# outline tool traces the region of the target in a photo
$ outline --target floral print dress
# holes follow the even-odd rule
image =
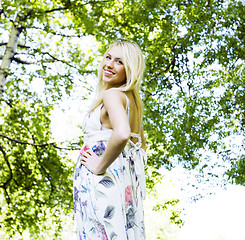
[[[80,156],[75,167],[74,180],[74,205],[75,217],[77,224],[77,235],[79,240],[145,240],[143,208],[143,199],[145,195],[145,180],[144,169],[146,162],[146,153],[140,148],[141,144],[141,140],[140,135],[132,133],[132,137],[138,137],[138,141],[135,145],[130,139],[123,151],[115,161],[111,164],[103,175],[96,175],[90,172],[87,168],[80,164]],[[110,137],[112,133],[112,129],[103,128],[100,122],[100,110],[102,106],[100,105],[89,115],[85,119],[83,126],[85,133],[84,145],[81,151],[85,150],[90,147],[99,157],[104,152]]]

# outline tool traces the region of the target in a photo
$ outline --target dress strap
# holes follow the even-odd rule
[[[131,137],[138,138],[140,141],[141,139],[141,135],[137,133],[131,133]]]
[[[146,153],[141,147],[141,141],[135,144],[129,140],[132,143],[128,145],[129,149],[128,148],[128,153],[130,157],[129,159],[134,162],[135,166],[135,172],[139,181],[139,185],[142,195],[143,199],[145,199],[146,193],[146,187],[145,172],[145,168],[147,164],[147,157]]]
[[[124,93],[126,99],[126,103],[127,103],[126,107],[128,118],[129,120],[129,112],[130,108],[129,104],[129,100],[126,94]]]

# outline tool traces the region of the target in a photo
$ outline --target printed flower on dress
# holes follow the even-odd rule
[[[123,158],[126,158],[126,154],[124,150],[123,149],[122,154]]]
[[[118,178],[120,178],[118,177],[122,174],[124,174],[125,168],[125,166],[121,167],[117,168],[119,169],[113,169],[113,170],[116,174]]]
[[[101,183],[104,187],[109,188],[113,187],[115,184],[111,178],[107,176],[103,177],[99,182],[100,185]]]
[[[83,230],[82,234],[83,232],[83,235],[84,239],[87,239],[85,231]],[[80,235],[80,240],[83,240],[83,239]]]
[[[88,144],[84,145],[83,149],[80,151],[80,155],[81,155],[86,151],[90,149],[88,145],[86,145]]]
[[[135,164],[134,160],[130,157],[129,156],[130,167],[131,165],[130,169],[133,174],[134,176],[135,174]]]
[[[135,212],[134,212],[132,207],[131,206],[128,210],[128,212],[126,214],[127,228],[129,229],[134,227],[135,225]]]
[[[89,206],[88,205],[87,200],[84,201],[80,204],[85,207]]]
[[[132,190],[130,185],[128,185],[125,189],[125,193],[126,209],[126,220],[128,230],[129,228],[133,228],[135,225],[135,213],[133,207],[133,203]]]
[[[78,177],[79,177],[82,165],[81,166],[80,161],[78,165],[75,169],[74,178],[76,181]]]
[[[98,234],[98,238],[97,239],[105,240],[109,240],[106,233],[104,226],[98,221],[95,220],[95,219],[91,219],[89,220],[93,223],[94,227],[94,228],[90,230],[93,231],[95,234],[97,229],[98,232],[96,233]]]
[[[104,214],[104,218],[108,219],[112,219],[115,213],[115,207],[113,206],[107,206],[107,207]]]
[[[103,154],[105,150],[105,146],[103,142],[104,141],[98,141],[97,144],[92,147],[93,152],[99,156]]]
[[[132,194],[131,187],[129,184],[125,189],[125,198],[127,206],[131,204],[132,204]]]
[[[76,207],[76,203],[78,202],[78,190],[75,186],[74,188],[74,208],[75,214],[77,209]]]
[[[87,200],[83,201],[80,200],[80,215],[82,220],[85,221],[87,220],[87,210],[88,204]]]

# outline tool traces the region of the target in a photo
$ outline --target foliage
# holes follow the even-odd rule
[[[84,77],[94,71],[91,62],[95,54],[91,51],[85,56],[79,41],[84,32],[73,32],[72,23],[66,15],[69,6],[58,1],[23,1],[2,1],[1,18],[1,55],[6,56],[5,47],[9,41],[7,36],[11,36],[15,27],[18,33],[15,37],[18,44],[11,61],[10,69],[1,69],[1,74],[6,74],[6,81],[1,101],[1,118],[0,159],[1,171],[0,178],[1,200],[1,238],[12,238],[23,239],[32,238],[47,239],[53,238],[58,239],[64,226],[61,219],[61,215],[68,215],[73,211],[72,198],[72,179],[73,165],[64,151],[79,146],[79,142],[72,144],[72,148],[67,144],[63,145],[54,142],[50,127],[50,113],[54,105],[66,94],[70,94],[73,86],[78,84],[88,91],[90,87],[85,80],[80,80],[72,75],[83,75]],[[82,98],[87,98],[85,93]]]
[[[153,210],[156,211],[163,211],[170,208],[168,207],[171,206],[175,206],[179,201],[179,199],[175,200],[165,201],[164,204],[158,204],[155,206],[154,206]],[[180,217],[180,211],[172,210],[172,216],[170,217],[170,221],[175,224],[180,226],[183,225],[183,222]]]
[[[23,233],[27,228],[33,237],[46,230],[55,231],[55,237],[61,228],[61,221],[54,215],[58,215],[66,209],[67,213],[72,210],[72,191],[70,182],[72,182],[71,174],[72,170],[71,165],[64,154],[59,151],[54,143],[50,143],[51,138],[49,113],[51,106],[43,104],[32,92],[22,92],[17,86],[11,95],[10,93],[6,102],[2,110],[2,118],[4,118],[4,123],[1,127],[1,132],[0,149],[2,158],[1,161],[1,181],[0,185],[1,189],[1,193],[4,197],[1,201],[1,221],[2,231],[7,232],[10,236],[14,236],[16,232]],[[52,226],[41,224],[52,218]],[[26,96],[26,98],[19,98],[17,92],[22,96]],[[29,99],[27,96],[33,96]]]
[[[172,240],[177,239],[177,235],[182,225],[182,215],[180,214],[180,210],[181,206],[178,197],[180,197],[179,189],[175,182],[175,180],[171,177],[163,176],[160,182],[156,183],[147,196],[144,203],[145,207],[145,217],[146,235],[146,239],[151,239]]]
[[[149,164],[157,168],[163,165],[170,167],[176,159],[188,168],[193,168],[199,164],[204,155],[203,150],[216,153],[225,151],[224,142],[227,137],[236,134],[244,137],[244,51],[244,3],[240,1],[223,1],[213,0],[208,2],[203,0],[185,1],[178,0],[138,1],[119,1],[109,8],[103,8],[103,15],[94,27],[93,31],[98,41],[102,42],[102,49],[117,38],[128,38],[137,42],[145,52],[147,67],[142,90],[145,106],[145,120],[144,125],[147,135],[148,145],[150,150],[149,157]],[[79,25],[82,20],[78,18],[75,24]]]
[[[170,168],[177,162],[182,163],[188,169],[198,167],[209,151],[215,153],[224,161],[231,163],[231,168],[227,173],[237,184],[244,184],[244,145],[239,148],[240,153],[226,144],[227,138],[234,136],[244,141],[244,105],[245,99],[244,92],[244,43],[245,10],[243,1],[213,0],[158,0],[154,1],[146,0],[140,1],[136,0],[110,1],[97,0],[73,1],[68,0],[36,1],[17,0],[11,1],[2,0],[0,29],[1,34],[0,55],[4,55],[7,42],[13,25],[19,30],[17,49],[11,61],[10,69],[4,69],[6,82],[1,102],[1,170],[1,189],[3,196],[1,222],[5,221],[5,228],[10,235],[28,228],[34,239],[46,227],[40,223],[45,220],[47,212],[54,216],[59,209],[71,210],[71,196],[72,172],[65,153],[53,140],[50,130],[50,112],[54,105],[79,85],[83,90],[81,99],[85,99],[91,90],[91,84],[86,81],[86,76],[96,74],[97,58],[105,49],[108,44],[119,38],[126,38],[138,42],[146,57],[146,68],[142,91],[145,107],[144,127],[149,148],[148,157],[148,187],[153,188],[153,178],[158,177],[157,169],[163,166]],[[83,36],[93,36],[99,43],[99,48],[86,50],[86,45],[83,41]],[[39,85],[38,91],[33,88],[34,83]],[[59,219],[50,217],[55,221]]]

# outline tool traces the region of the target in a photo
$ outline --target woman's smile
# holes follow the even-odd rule
[[[107,76],[112,76],[116,74],[110,70],[104,69],[104,74]]]
[[[119,50],[115,47],[112,47],[108,52],[103,62],[103,81],[107,83],[108,88],[119,86],[125,83],[126,79],[126,76],[125,67],[122,60],[122,55]]]

